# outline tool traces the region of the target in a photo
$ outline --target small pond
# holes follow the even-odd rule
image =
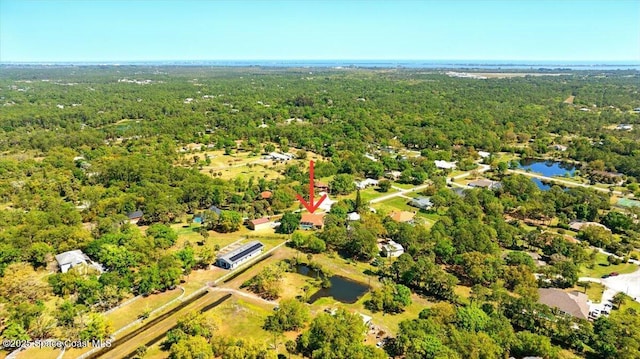
[[[524,159],[520,161],[519,168],[524,170],[528,170],[532,172],[539,173],[545,176],[550,177],[558,176],[562,177],[567,176],[573,176],[577,168],[572,164],[556,161],[548,161],[533,159]]]
[[[547,177],[563,177],[567,176],[571,177],[574,176],[577,169],[575,165],[563,162],[555,161],[548,161],[533,159],[525,159],[521,160],[518,168],[540,174]],[[545,191],[551,189],[551,184],[545,183],[540,178],[530,178],[540,189]]]
[[[350,304],[354,303],[362,296],[370,290],[369,286],[342,276],[334,275],[328,278],[331,284],[330,288],[321,288],[311,296],[309,302],[312,303],[321,298],[326,297],[331,297],[340,302]],[[299,265],[296,267],[298,273],[309,277],[316,278],[316,274],[314,270],[305,265]]]

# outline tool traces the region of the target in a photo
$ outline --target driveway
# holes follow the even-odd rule
[[[597,309],[601,311],[605,309],[604,305],[611,302],[610,301],[617,293],[622,292],[626,294],[638,302],[640,302],[640,270],[636,270],[635,272],[606,278],[605,279],[599,278],[581,277],[578,281],[586,281],[600,283],[605,286],[605,290],[599,303],[594,303],[590,300],[588,301],[589,307],[589,311],[592,312]],[[611,308],[606,308],[607,312]]]

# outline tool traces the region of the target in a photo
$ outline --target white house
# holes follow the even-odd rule
[[[101,264],[94,262],[85,254],[80,250],[72,250],[65,252],[61,253],[55,256],[55,258],[62,273],[66,273],[70,269],[77,266],[82,265],[87,265],[93,267],[102,273],[104,270]]]
[[[331,200],[326,192],[319,192],[320,197],[316,198],[316,202],[321,197],[326,194],[327,197],[321,203],[318,208],[323,211],[328,213],[331,209],[332,205],[336,203],[338,201]]]
[[[364,154],[364,157],[369,159],[374,162],[375,162],[379,161],[372,155],[367,153],[368,154]]]
[[[350,221],[357,221],[361,219],[361,216],[356,212],[352,212],[347,215],[347,219]]]
[[[478,151],[478,155],[482,158],[486,158],[490,157],[491,153],[484,151]]]
[[[268,157],[272,159],[272,160],[279,161],[283,162],[291,160],[294,157],[290,154],[283,154],[275,152],[271,152]]]
[[[437,168],[442,169],[455,169],[456,167],[456,163],[454,162],[450,162],[442,160],[435,160],[434,162]]]
[[[353,182],[355,183],[357,188],[360,189],[364,189],[370,186],[377,186],[379,181],[375,179],[367,178],[365,180],[358,182]]]
[[[384,256],[389,257],[398,257],[404,253],[404,249],[402,245],[392,240],[388,241],[382,245],[382,251]]]

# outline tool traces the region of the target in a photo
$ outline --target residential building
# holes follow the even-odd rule
[[[371,160],[371,161],[375,162],[379,161],[372,155],[367,153],[368,154],[364,154],[364,157]]]
[[[487,158],[491,156],[491,153],[490,152],[482,151],[477,151],[478,155],[482,158]]]
[[[319,197],[316,198],[316,202],[320,197],[326,195],[326,197],[319,206],[318,209],[325,212],[330,212],[331,208],[337,201],[331,200],[326,192],[319,192]]]
[[[456,167],[456,163],[454,162],[450,162],[442,160],[435,160],[434,162],[437,168],[441,169],[445,169],[449,170],[457,168]]]
[[[261,254],[264,248],[264,246],[261,242],[257,241],[253,241],[243,245],[225,254],[218,256],[216,260],[216,265],[222,268],[227,269],[233,269],[252,258],[253,258]]]
[[[287,153],[285,154],[275,152],[271,152],[268,156],[268,158],[273,160],[276,161],[285,162],[290,160],[294,157],[292,155]]]
[[[494,181],[486,179],[481,179],[470,182],[468,185],[469,187],[480,188],[490,189],[491,190],[498,189],[501,187],[501,183],[497,181]]]
[[[566,292],[560,289],[550,288],[538,288],[539,296],[539,302],[553,308],[556,308],[565,314],[573,316],[582,319],[587,319],[589,314],[589,306],[587,302],[588,298],[586,294],[578,292]]]
[[[404,249],[402,245],[392,240],[388,240],[387,242],[382,244],[381,249],[382,252],[385,257],[398,257],[402,254],[404,253]]]
[[[305,230],[314,229],[322,229],[324,226],[324,219],[325,213],[303,213],[301,217],[300,224],[300,228]]]
[[[389,214],[390,218],[397,222],[404,223],[413,223],[414,218],[415,216],[415,212],[401,211],[394,211]]]
[[[324,192],[329,192],[329,187],[327,184],[320,182],[314,182],[314,187],[317,191]]]
[[[264,218],[260,218],[248,221],[248,227],[253,230],[260,230],[264,229],[271,228],[271,223],[269,219],[265,217]]]
[[[355,183],[357,188],[362,190],[370,186],[377,186],[378,184],[378,180],[369,178],[366,178],[365,180],[358,182],[357,180]]]
[[[260,197],[261,199],[265,199],[266,200],[271,199],[272,195],[272,192],[270,191],[263,191],[262,193],[261,191]]]
[[[397,181],[401,176],[401,172],[399,171],[390,171],[385,173],[385,178],[395,181]]]
[[[347,218],[350,221],[357,221],[361,219],[361,215],[356,212],[350,212],[352,213],[348,213]]]
[[[589,226],[595,226],[600,227],[608,231],[610,231],[610,229],[603,225],[603,224],[595,222],[589,222],[573,221],[569,224],[569,228],[575,231],[579,231]]]
[[[616,130],[630,131],[633,130],[633,125],[627,124],[620,124],[616,126]]]
[[[567,150],[567,146],[557,144],[553,146],[554,150],[563,152]]]
[[[426,210],[433,208],[433,204],[430,198],[431,197],[419,197],[412,199],[409,203],[411,206]]]
[[[127,214],[127,216],[129,219],[129,223],[133,224],[137,224],[144,214],[143,213],[141,210],[137,210],[133,212]]]
[[[97,269],[101,274],[104,270],[102,265],[96,262],[94,262],[85,254],[80,250],[71,250],[54,256],[62,273],[66,273],[70,269],[77,266],[82,265],[87,265]]]
[[[221,213],[221,208],[220,210],[217,206],[213,205],[209,207],[208,210],[214,212],[215,214],[219,216]]]
[[[590,171],[589,174],[590,179],[597,182],[609,184],[613,184],[619,186],[623,185],[625,180],[623,174],[604,171]]]

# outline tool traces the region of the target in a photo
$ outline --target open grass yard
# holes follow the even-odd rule
[[[161,293],[155,294],[140,298],[104,316],[111,322],[113,330],[117,330],[137,319],[146,311],[151,311],[158,308],[180,296],[183,291],[178,288]]]
[[[50,348],[33,348],[31,349],[25,350],[19,353],[15,358],[20,359],[55,359],[61,354],[61,350]],[[5,358],[3,351],[0,357]],[[65,354],[65,358],[71,358],[67,357]]]
[[[593,282],[589,282],[587,290],[586,288],[586,293],[588,297],[592,302],[596,303],[600,303],[605,288],[603,284]],[[567,289],[566,291],[576,291],[580,292],[585,293],[585,289],[584,286],[577,285],[572,288]]]
[[[614,272],[621,274],[631,273],[637,270],[639,266],[629,263],[624,263],[617,265],[610,265],[607,260],[607,256],[601,253],[597,253],[595,263],[592,268],[585,266],[582,267],[579,273],[580,277],[587,277],[600,278],[604,275]]]
[[[400,183],[396,181],[393,181],[392,183],[392,187],[393,186],[404,189],[410,189],[416,186],[411,184],[406,184]]]
[[[361,198],[364,203],[366,203],[376,198],[393,193],[397,192],[397,190],[390,188],[388,192],[384,193],[379,191],[372,187],[370,187],[360,191]],[[356,196],[356,191],[348,196],[344,198],[349,198],[355,200]]]

